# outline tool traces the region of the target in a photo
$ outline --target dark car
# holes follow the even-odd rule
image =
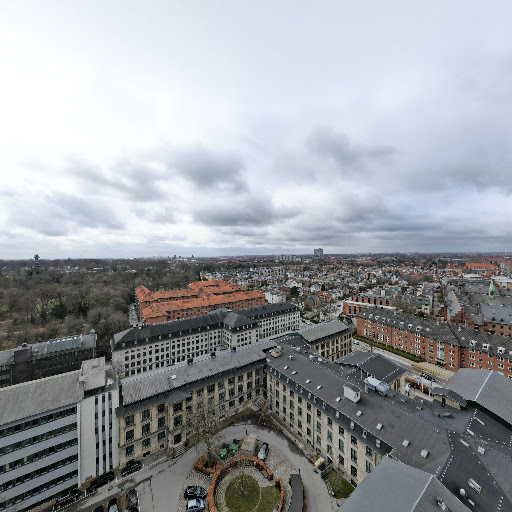
[[[436,382],[436,379],[432,376],[428,374],[424,373],[420,376],[427,380],[434,382]]]
[[[56,509],[73,502],[79,498],[81,494],[81,491],[76,488],[61,495],[57,500],[55,504]]]
[[[258,454],[258,458],[263,461],[265,461],[266,458],[268,453],[268,445],[267,443],[263,443]]]
[[[117,499],[115,498],[113,498],[109,501],[108,506],[108,512],[118,512],[118,508]]]
[[[207,496],[207,491],[203,488],[199,486],[188,486],[185,491],[184,496],[184,498],[189,499],[205,499]]]
[[[104,509],[103,505],[101,505],[99,506],[94,509],[94,512],[104,512]]]
[[[141,469],[143,464],[139,461],[131,461],[125,466],[121,472],[121,475],[124,477],[129,475]]]
[[[138,503],[138,494],[136,490],[134,489],[132,489],[128,491],[126,497],[127,497],[128,505],[132,506],[136,506]]]
[[[99,488],[107,484],[115,479],[115,474],[111,471],[109,472],[99,476],[89,484],[88,490],[91,492],[95,491]]]

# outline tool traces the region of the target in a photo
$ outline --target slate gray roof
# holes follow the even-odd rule
[[[79,370],[75,371],[37,380],[19,384],[0,389],[0,425],[6,424],[76,403],[83,397],[79,385]]]
[[[485,322],[497,323],[506,324],[512,324],[512,307],[499,305],[497,306],[482,304],[481,303],[480,308],[483,318]]]
[[[389,359],[377,353],[360,351],[351,353],[340,359],[335,363],[345,366],[350,366],[355,367],[383,382],[390,384],[402,375],[406,370]]]
[[[237,369],[259,361],[265,361],[267,357],[265,351],[277,345],[274,341],[266,341],[245,347],[236,351],[227,351],[221,352],[215,357],[206,356],[201,359],[196,359],[192,365],[184,363],[170,367],[154,370],[145,374],[129,377],[123,380],[122,389],[123,404],[128,405],[145,400],[158,395],[169,393],[186,385],[212,377],[219,373]]]
[[[444,387],[457,393],[465,399],[465,400],[475,402],[505,421],[512,427],[512,381],[499,373],[491,370],[475,369],[460,369],[456,373],[445,385]]]
[[[475,349],[482,350],[485,343],[489,345],[489,352],[493,354],[497,354],[500,347],[505,349],[504,353],[505,357],[512,357],[512,339],[511,337],[459,326],[426,318],[422,318],[395,311],[391,312],[376,308],[368,308],[359,312],[356,317],[362,318],[376,322],[382,325],[386,325],[399,328],[401,323],[404,330],[413,333],[419,333],[424,336],[439,341],[465,347],[474,346]]]
[[[252,325],[256,326],[257,319],[292,311],[298,311],[298,307],[290,302],[271,304],[233,311],[223,308],[217,309],[209,314],[195,317],[181,319],[167,322],[163,322],[136,327],[114,334],[114,351],[121,343],[129,343],[135,341],[143,341],[154,338],[158,336],[180,336],[188,331],[195,330],[208,329],[212,327],[221,327],[226,325],[232,329],[241,329]]]
[[[387,457],[383,457],[378,465],[356,489],[344,504],[339,508],[337,512],[442,512],[441,508],[437,502],[438,498],[442,499],[450,512],[469,512],[468,508],[463,504],[431,474],[419,470]]]
[[[305,329],[300,330],[299,333],[304,339],[310,343],[314,343],[334,335],[354,331],[345,323],[338,320],[333,320],[328,322],[324,322]]]
[[[74,335],[70,336],[53,339],[48,340],[46,347],[46,351],[47,353],[60,351],[73,349],[80,348],[82,343],[82,335]]]
[[[374,392],[364,393],[364,383],[347,373],[345,369],[334,363],[318,363],[309,359],[309,354],[303,352],[299,353],[283,344],[283,354],[277,358],[270,358],[267,368],[274,368],[284,382],[289,379],[288,386],[292,387],[294,382],[303,389],[302,396],[307,396],[308,392],[317,398],[317,408],[322,400],[333,409],[332,416],[336,410],[347,419],[354,422],[357,432],[361,435],[363,429],[368,432],[368,436],[377,438],[391,447],[394,456],[406,463],[420,468],[444,461],[450,450],[446,432],[437,428],[426,418],[420,416],[416,407],[418,403],[407,399],[397,393],[384,397]],[[361,401],[355,403],[344,397],[344,387],[347,383],[353,389],[361,391]],[[425,448],[429,453],[427,459],[421,457],[420,453]],[[406,439],[411,442],[406,448],[403,443]],[[383,424],[383,429],[377,429],[377,424]],[[348,428],[347,421],[343,424]],[[362,415],[356,415],[359,410]],[[277,373],[271,372],[274,377]],[[288,359],[291,354],[293,359]]]

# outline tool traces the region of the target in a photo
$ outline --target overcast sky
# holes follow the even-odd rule
[[[512,4],[508,1],[481,2],[325,1],[97,1],[0,1],[0,258],[28,258],[37,252],[42,258],[297,253],[312,253],[314,247],[323,247],[325,252],[464,251],[512,250]]]

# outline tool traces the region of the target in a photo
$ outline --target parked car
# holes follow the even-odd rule
[[[427,380],[429,380],[433,382],[436,382],[436,379],[432,376],[426,373],[422,373],[421,376],[422,377]]]
[[[188,486],[185,491],[184,496],[187,499],[196,499],[194,498],[204,499],[206,498],[208,493],[207,492],[204,488],[197,486]]]
[[[117,500],[118,499],[114,498],[110,500],[108,504],[108,512],[118,512]]]
[[[258,454],[258,458],[263,461],[265,461],[266,458],[268,453],[268,445],[267,443],[263,443],[260,449]]]
[[[101,505],[99,506],[94,509],[94,512],[104,512],[104,509],[103,505]]]
[[[107,484],[115,479],[115,474],[111,471],[99,476],[89,484],[88,490],[91,492],[95,491],[99,488]]]
[[[358,340],[354,339],[353,338],[352,342],[354,345],[358,345],[360,344]]]
[[[55,504],[55,509],[57,509],[63,506],[73,502],[79,498],[81,494],[81,491],[77,488],[75,488],[59,496]]]
[[[121,474],[124,477],[129,475],[141,469],[142,468],[142,464],[140,461],[134,460],[132,461],[131,461],[122,469]]]
[[[194,499],[188,501],[186,511],[189,512],[199,512],[204,511],[205,507],[204,505],[204,501],[201,499]]]
[[[132,506],[136,506],[138,503],[138,494],[136,490],[134,489],[132,489],[128,491],[126,497],[127,497],[128,505],[134,507]]]

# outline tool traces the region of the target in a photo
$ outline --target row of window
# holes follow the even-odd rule
[[[14,505],[23,501],[31,497],[44,492],[53,487],[73,478],[77,478],[78,474],[77,470],[74,471],[31,489],[15,497],[0,503],[0,510],[3,510]]]
[[[73,423],[62,427],[58,428],[42,434],[8,445],[4,447],[0,447],[0,456],[23,448],[27,446],[33,445],[46,440],[63,434],[77,429],[77,423]]]
[[[132,457],[135,453],[135,445],[130,445],[125,448],[125,455],[127,458]],[[143,450],[148,449],[151,447],[151,438],[147,438],[142,440],[141,445]],[[165,441],[165,431],[161,431],[163,432],[159,432],[157,437],[158,443],[161,443]]]
[[[37,426],[69,416],[76,413],[76,406],[64,410],[42,416],[36,419],[31,420],[12,426],[6,428],[0,429],[0,438],[14,434],[28,429],[37,427]]]
[[[64,442],[24,457],[11,462],[4,465],[0,465],[0,473],[7,472],[30,463],[51,455],[58,452],[78,444],[78,441],[75,437],[75,439]]]
[[[0,484],[0,493],[6,491],[23,483],[27,482],[44,475],[59,468],[77,461],[79,456],[77,454],[61,460],[57,462],[25,474],[14,479],[8,481],[3,484]]]

